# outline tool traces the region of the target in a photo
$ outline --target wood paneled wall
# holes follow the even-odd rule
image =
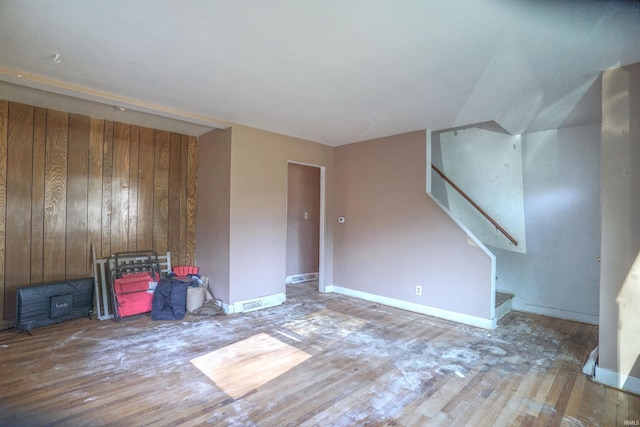
[[[19,287],[35,285],[68,278],[92,276],[90,245],[94,245],[99,258],[107,257],[115,252],[152,249],[161,254],[171,250],[173,265],[189,265],[195,263],[195,228],[197,137],[183,135],[0,100],[0,323],[12,321],[15,315],[15,290]]]

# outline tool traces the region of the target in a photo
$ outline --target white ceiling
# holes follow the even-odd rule
[[[640,62],[640,2],[499,0],[268,0],[32,0],[0,0],[0,98],[197,135],[213,128],[238,123],[335,146],[425,128],[436,130],[494,120],[512,134],[555,128],[560,125],[603,69]],[[128,111],[117,111],[114,106],[126,107]]]

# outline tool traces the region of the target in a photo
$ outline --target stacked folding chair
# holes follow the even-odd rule
[[[156,285],[160,278],[160,268],[156,254],[152,251],[141,251],[137,252],[120,252],[114,255],[112,263],[115,267],[110,271],[110,278],[112,286],[114,313],[114,319],[117,323],[121,318],[150,312],[152,308],[153,293]]]

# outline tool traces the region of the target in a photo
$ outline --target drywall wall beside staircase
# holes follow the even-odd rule
[[[599,297],[600,205],[600,128],[599,123],[523,135],[524,198],[527,238],[527,254],[520,254],[489,246],[497,259],[498,289],[509,290],[516,295],[513,302],[513,309],[592,323],[598,323]]]

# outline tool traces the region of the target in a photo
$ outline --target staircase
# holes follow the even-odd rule
[[[476,231],[472,228],[469,230],[485,244],[492,244],[499,248],[521,252],[525,250],[519,247],[519,242],[503,227],[481,207],[440,169],[435,164],[431,164],[431,168],[435,174],[441,178],[443,182],[440,188],[441,197],[440,198],[434,193],[434,197],[441,202],[443,207],[447,210],[451,208],[450,204],[452,199],[453,194],[458,194],[461,198],[474,208],[470,210],[462,209],[458,209],[457,220],[461,223],[467,223],[466,219],[470,219],[469,223],[477,225]],[[496,322],[505,316],[512,310],[512,305],[511,301],[515,295],[504,292],[496,292],[495,305],[495,320]],[[471,217],[475,216],[474,212],[478,213],[485,219],[479,222]],[[505,290],[512,288],[505,283],[506,287],[502,287],[496,284],[496,289]],[[445,189],[450,187],[455,191],[449,196]],[[496,276],[496,283],[501,280],[499,276]],[[472,213],[462,217],[463,212]],[[490,232],[487,231],[487,224],[491,224],[489,228]],[[516,147],[515,141],[512,147]],[[467,206],[463,202],[462,206]],[[511,204],[506,207],[511,208]],[[483,237],[489,241],[483,240]],[[512,143],[507,146],[511,147]]]

